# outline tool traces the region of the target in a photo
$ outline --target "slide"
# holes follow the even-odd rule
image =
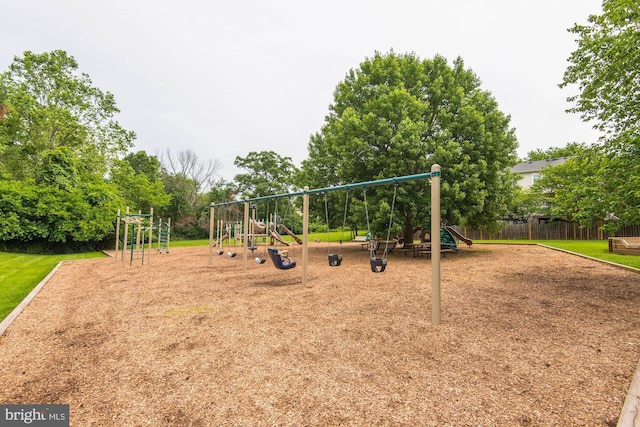
[[[468,245],[470,247],[473,243],[473,241],[460,233],[454,228],[449,226],[445,227],[454,237]]]
[[[277,231],[270,231],[270,235],[275,239],[281,243],[288,246],[292,246],[292,243],[285,241]]]
[[[284,225],[283,224],[279,224],[280,229],[290,236],[295,239],[295,240],[298,244],[302,244],[303,243],[301,239],[294,233],[290,230]]]
[[[458,250],[456,241],[454,237],[447,229],[441,227],[440,232],[440,241],[441,249],[450,249],[456,251]]]
[[[229,234],[227,233],[224,235],[218,240],[213,243],[213,247],[217,247],[215,246],[221,247],[224,241],[228,239],[229,239]]]

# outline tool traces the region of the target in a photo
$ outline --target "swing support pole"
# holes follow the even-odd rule
[[[309,208],[309,187],[305,185],[304,189],[303,200],[303,237],[302,260],[302,287],[305,288],[307,284],[307,271],[308,249],[308,230]]]
[[[208,265],[211,266],[212,264],[213,241],[214,237],[214,218],[215,210],[214,206],[210,206],[209,237],[209,246],[208,261]]]
[[[249,219],[249,209],[250,205],[247,198],[245,198],[244,207],[244,216],[243,245],[243,272],[247,273],[248,255],[248,241]]]
[[[432,305],[432,325],[440,325],[441,315],[441,294],[440,259],[441,255],[440,232],[440,206],[440,185],[441,177],[440,166],[436,164],[431,167],[432,174],[431,181],[431,249],[432,255],[431,259]]]
[[[224,202],[211,204],[211,217],[213,217],[213,208],[218,207],[245,203],[245,218],[247,218],[247,204],[263,200],[277,199],[282,197],[303,196],[303,238],[302,261],[302,286],[306,288],[307,282],[308,228],[309,210],[309,194],[333,191],[346,191],[356,188],[362,188],[392,184],[396,185],[400,182],[431,179],[431,218],[432,254],[431,261],[432,293],[432,321],[433,325],[439,325],[441,316],[440,273],[440,242],[441,206],[440,202],[441,168],[437,164],[432,166],[430,173],[424,173],[391,178],[315,189],[305,187],[303,191],[259,197],[249,199]],[[210,229],[210,242],[212,238],[212,233]],[[245,252],[248,245],[245,240]],[[245,239],[247,234],[245,229]]]

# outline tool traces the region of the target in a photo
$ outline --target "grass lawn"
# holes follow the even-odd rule
[[[320,241],[326,242],[329,236],[330,242],[339,242],[343,237],[345,241],[350,241],[350,231],[346,230],[344,233],[338,230],[339,231],[332,231],[328,234],[327,232],[321,232],[309,233],[309,241],[316,241],[317,238]],[[201,239],[199,240],[171,240],[170,247],[182,247],[205,246],[209,244],[209,239]],[[293,242],[293,238],[283,234],[282,238],[286,241]],[[367,231],[362,231],[358,234],[364,235]],[[225,247],[229,243],[225,240],[224,245]],[[233,239],[231,241],[231,245],[235,245]],[[260,238],[259,244],[264,244]],[[241,243],[240,239],[237,244],[238,245],[242,244]]]
[[[0,322],[4,319],[59,262],[65,260],[71,260],[102,257],[106,255],[100,252],[58,255],[37,255],[0,252]]]

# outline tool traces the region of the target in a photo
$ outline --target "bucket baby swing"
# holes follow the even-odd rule
[[[372,272],[376,273],[380,273],[385,271],[387,264],[387,257],[394,211],[397,192],[397,182],[394,182],[394,188],[393,197],[388,226],[384,252],[381,257],[378,257],[376,253],[377,248],[372,239],[369,244],[370,260],[370,267]],[[366,196],[366,187],[363,187],[363,196],[367,226],[368,235],[371,235],[370,222],[368,212],[368,206]]]
[[[329,266],[334,267],[340,266],[343,259],[342,250],[342,245],[344,238],[344,229],[345,227],[349,195],[347,189],[345,199],[345,206],[341,231],[341,237],[339,242],[339,246],[338,253],[331,253],[331,245],[330,230],[328,209],[327,192],[324,193],[325,215],[326,219],[328,240],[328,260]]]
[[[272,261],[277,269],[284,270],[290,269],[296,267],[296,261],[289,258],[289,252],[285,250],[286,251],[280,251],[276,248],[268,248],[267,252]],[[277,233],[277,229],[278,217],[277,213],[278,205],[278,201],[276,198],[276,205],[274,211],[274,228],[272,233]],[[285,215],[285,221],[289,209],[287,205],[287,209]]]

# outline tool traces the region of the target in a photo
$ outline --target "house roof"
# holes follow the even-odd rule
[[[555,166],[563,163],[570,157],[561,157],[557,158],[535,161],[531,161],[520,163],[512,167],[512,171],[516,173],[528,173],[541,171],[543,169],[550,166]]]

